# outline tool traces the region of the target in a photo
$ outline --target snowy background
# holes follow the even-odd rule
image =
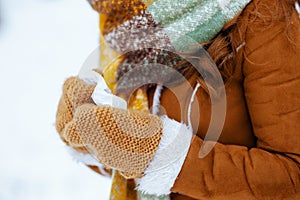
[[[98,46],[98,17],[85,0],[0,0],[0,85],[1,89],[0,104],[0,126],[0,200],[99,200],[108,199],[110,187],[110,179],[101,177],[84,166],[75,162],[67,153],[54,128],[56,108],[61,92],[61,86],[66,78],[79,72],[81,65],[90,53]]]

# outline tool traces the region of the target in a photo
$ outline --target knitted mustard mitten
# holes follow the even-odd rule
[[[74,112],[77,107],[83,104],[87,103],[91,103],[93,102],[91,96],[95,88],[95,86],[94,85],[90,85],[86,83],[82,80],[76,77],[71,77],[66,80],[63,86],[63,93],[59,103],[56,115],[56,126],[57,132],[61,135],[67,123],[69,123],[73,118]],[[88,151],[84,148],[79,148],[75,149],[81,152],[86,152]],[[68,145],[68,142],[64,140],[62,136],[63,141],[67,143]]]
[[[79,78],[75,77],[71,77],[66,80],[63,86],[63,93],[59,103],[56,115],[56,127],[57,131],[60,135],[62,140],[70,147],[70,143],[63,138],[62,135],[67,124],[72,121],[74,114],[75,109],[80,106],[86,103],[93,103],[92,97],[91,97],[94,90],[96,86],[88,84],[84,81]],[[105,176],[111,176],[112,170],[108,168],[103,167],[93,158],[89,154],[90,152],[84,147],[71,147],[67,149],[74,159],[87,165],[91,169],[96,172]]]
[[[107,167],[115,169],[119,171],[127,178],[136,178],[141,177],[152,159],[158,147],[163,131],[162,123],[159,117],[154,115],[138,111],[126,110],[104,106],[97,106],[93,104],[85,104],[77,108],[72,121],[65,127],[63,135],[67,141],[75,147],[85,147],[91,151],[97,158],[100,163]]]

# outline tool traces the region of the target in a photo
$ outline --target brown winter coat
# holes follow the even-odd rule
[[[300,22],[299,15],[294,6],[294,1],[270,0],[253,0],[243,11],[240,16],[235,38],[241,47],[232,62],[236,64],[234,73],[225,83],[227,98],[227,111],[224,129],[220,138],[213,150],[203,159],[197,158],[210,118],[210,103],[208,95],[202,87],[197,93],[197,99],[200,105],[193,104],[193,111],[199,106],[201,117],[197,134],[193,139],[189,152],[179,176],[172,189],[172,199],[177,200],[197,199],[206,200],[229,200],[300,199],[300,65]],[[181,120],[178,101],[170,90],[166,89],[162,92],[161,103],[170,118]],[[178,99],[188,104],[191,94],[186,94],[184,86],[177,86],[173,88]],[[196,85],[196,76],[190,79],[191,85]],[[192,111],[192,120],[198,114]],[[193,121],[193,125],[197,125],[198,121]]]
[[[240,14],[237,25],[234,30],[234,43],[240,44],[236,56],[230,57],[234,71],[231,77],[226,79],[225,86],[227,102],[227,110],[225,124],[221,136],[213,150],[203,159],[198,158],[198,154],[207,129],[210,122],[211,108],[209,96],[204,88],[199,89],[196,96],[198,100],[193,103],[191,116],[193,127],[197,127],[197,135],[193,137],[192,143],[182,169],[172,189],[171,200],[191,200],[195,199],[206,200],[265,200],[300,199],[300,77],[300,23],[299,14],[295,8],[293,0],[253,0]],[[192,94],[182,85],[177,85],[172,88],[173,93],[168,89],[163,90],[161,98],[161,105],[170,118],[180,121],[187,121],[181,117],[178,99],[183,105],[183,109],[187,108]],[[58,132],[62,131],[64,124],[72,119],[72,113],[67,112],[68,108],[62,102],[59,110],[68,113],[57,119]],[[189,81],[195,87],[198,78],[195,74]],[[154,92],[149,91],[150,99]],[[201,120],[197,120],[200,112]],[[87,95],[90,101],[90,94]],[[94,167],[94,171],[99,171]]]

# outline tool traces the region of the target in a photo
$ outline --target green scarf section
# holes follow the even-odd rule
[[[146,11],[150,13],[155,20],[157,22],[164,27],[164,30],[167,34],[176,50],[180,51],[184,51],[183,47],[197,43],[203,43],[213,38],[217,33],[221,31],[222,27],[243,9],[251,0],[158,0],[149,6]]]

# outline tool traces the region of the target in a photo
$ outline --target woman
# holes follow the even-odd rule
[[[103,76],[112,92],[129,100],[128,111],[100,104],[99,95],[91,97],[95,89],[95,85],[89,85],[93,80],[82,81],[78,78],[72,78],[66,81],[57,114],[57,129],[66,143],[78,151],[88,153],[84,147],[88,147],[101,164],[85,162],[98,171],[111,167],[121,173],[115,173],[111,199],[135,199],[134,186],[132,181],[128,180],[125,185],[121,177],[136,178],[140,199],[244,199],[300,199],[300,124],[300,64],[297,59],[300,54],[300,23],[299,2],[294,0],[210,1],[189,0],[185,1],[169,1],[165,0],[149,1],[90,1],[93,8],[100,12],[100,27],[103,41],[101,55]],[[170,30],[183,32],[206,49],[216,64],[223,78],[226,92],[227,110],[223,129],[217,143],[203,159],[199,154],[204,139],[211,122],[211,109],[214,105],[208,92],[209,84],[205,83],[203,75],[195,70],[193,66],[181,56],[174,56],[171,52],[182,48],[175,45],[179,39],[170,34]],[[141,64],[146,60],[151,63],[168,64],[171,58],[172,68],[180,72],[188,80],[189,85],[175,83],[168,88],[152,85],[144,86],[135,91],[130,98],[127,94],[131,84],[122,84],[122,77],[130,71],[133,64]],[[168,167],[156,165],[169,159],[161,151],[170,148],[168,156],[176,155]],[[149,39],[141,39],[139,33],[146,29],[149,34],[160,32]],[[166,56],[157,61],[162,52],[158,50],[161,43],[168,51]],[[167,77],[167,82],[175,82],[164,71],[155,74],[162,74]],[[145,113],[151,105],[155,107],[154,114]],[[115,55],[121,55],[114,63],[108,64]],[[126,119],[135,119],[134,124],[128,126]],[[144,48],[129,49],[136,44]],[[144,43],[151,43],[151,48],[145,48]],[[95,165],[106,167],[96,169]],[[152,128],[145,131],[144,126]],[[171,142],[166,138],[173,138]]]

